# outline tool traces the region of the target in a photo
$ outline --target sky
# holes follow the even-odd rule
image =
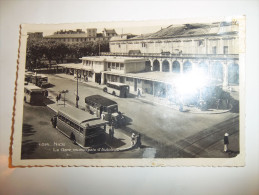
[[[171,25],[177,25],[189,23],[205,23],[212,22],[221,21],[221,18],[207,18],[205,19],[193,19],[185,20],[187,19],[177,20],[158,20],[138,21],[106,22],[100,22],[84,23],[62,24],[35,24],[31,25],[27,24],[26,27],[28,29],[27,32],[43,32],[43,36],[51,35],[55,32],[61,30],[72,30],[81,29],[85,32],[87,28],[97,28],[97,33],[101,33],[102,32],[104,28],[111,29],[115,29],[118,35],[119,34],[124,34],[129,33],[138,35],[157,32],[158,31],[162,28],[165,28]]]

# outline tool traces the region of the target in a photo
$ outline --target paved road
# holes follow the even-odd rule
[[[49,121],[53,113],[44,106],[33,106],[25,104],[24,109],[23,139],[22,148],[22,158],[115,158],[147,158],[158,157],[162,158],[171,157],[226,157],[218,150],[222,151],[222,138],[225,132],[227,132],[237,138],[231,142],[235,155],[239,150],[238,140],[239,128],[239,115],[235,113],[227,113],[215,115],[183,113],[161,106],[150,104],[134,98],[123,99],[104,93],[100,89],[79,83],[79,94],[80,98],[79,105],[85,107],[84,97],[96,94],[100,94],[116,101],[119,105],[119,109],[132,121],[123,129],[126,134],[130,135],[133,130],[142,133],[143,144],[143,148],[126,152],[89,154],[80,150],[78,146],[73,144],[64,136],[52,127]],[[54,86],[48,90],[55,94],[64,89],[68,89],[69,93],[65,96],[70,103],[75,103],[75,97],[74,92],[76,88],[76,82],[49,74],[49,80]],[[68,151],[69,149],[78,151],[78,152]]]
[[[119,110],[129,118],[131,122],[124,129],[127,134],[134,130],[141,133],[148,146],[156,147],[156,157],[196,157],[209,146],[214,144],[222,139],[221,134],[223,136],[225,132],[232,133],[239,133],[239,114],[230,112],[216,115],[184,113],[162,106],[150,104],[135,98],[126,98],[128,99],[119,98],[103,92],[99,89],[79,82],[79,94],[80,98],[79,103],[80,107],[85,107],[84,97],[96,94],[100,94],[117,102],[119,106]],[[49,89],[54,93],[66,89],[70,90],[66,97],[70,102],[75,104],[75,99],[76,81],[72,81],[68,79],[58,77],[54,75],[49,75],[49,82],[55,85]],[[190,144],[182,146],[182,143],[192,137],[192,142],[186,141]],[[206,137],[201,136],[206,133],[211,135]],[[201,146],[197,147],[200,141]],[[217,134],[213,132],[219,132]],[[203,142],[207,144],[202,144]]]
[[[50,122],[50,118],[55,114],[51,111],[45,106],[33,106],[28,104],[24,104],[23,126],[22,141],[22,148],[21,155],[22,159],[58,159],[60,158],[65,159],[74,158],[72,159],[81,158],[120,158],[140,158],[146,155],[146,148],[139,149],[135,149],[131,151],[125,152],[115,152],[93,153],[85,152],[82,148],[77,145],[73,144],[69,139],[62,134],[57,129],[53,128]]]

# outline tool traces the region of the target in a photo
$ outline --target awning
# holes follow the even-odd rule
[[[104,71],[103,73],[111,75],[122,76],[126,77],[139,79],[152,81],[159,82],[167,84],[173,84],[176,79],[181,75],[176,73],[162,72],[151,72],[133,73],[129,73],[125,74],[117,73],[109,71]]]

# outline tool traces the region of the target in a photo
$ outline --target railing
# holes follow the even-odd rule
[[[156,53],[121,53],[103,52],[101,52],[101,55],[106,56],[116,56],[133,57],[159,57],[163,58],[169,57],[186,58],[228,58],[237,59],[239,58],[239,54],[176,54],[168,53],[170,54]]]

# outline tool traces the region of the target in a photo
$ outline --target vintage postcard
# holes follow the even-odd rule
[[[16,167],[37,166],[203,166],[245,166],[245,160],[245,37],[245,16],[193,19],[183,19],[148,21],[102,22],[79,24],[21,24],[20,29],[20,43],[17,63],[12,134],[10,152],[10,166]]]

